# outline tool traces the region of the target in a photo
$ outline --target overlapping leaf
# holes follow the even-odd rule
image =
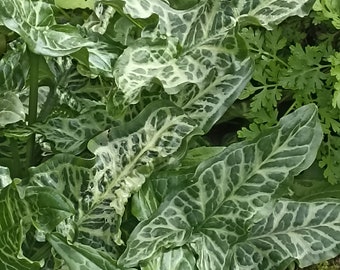
[[[25,238],[26,231],[29,225],[27,223],[29,215],[28,208],[19,196],[14,183],[13,183],[0,191],[0,263],[1,269],[8,270],[14,269],[31,270],[40,269],[40,264],[32,261],[20,254],[22,253],[21,246]]]
[[[253,22],[257,21],[262,25],[268,27],[277,24],[286,18],[293,15],[305,16],[311,7],[311,1],[237,1],[202,1],[195,6],[184,11],[172,9],[162,1],[125,1],[124,12],[134,18],[147,18],[156,13],[159,20],[155,28],[148,28],[141,34],[144,38],[128,48],[118,60],[115,71],[115,75],[118,86],[124,94],[124,100],[127,104],[136,103],[140,100],[139,96],[142,89],[156,82],[160,82],[166,92],[176,96],[172,99],[180,106],[185,106],[186,112],[195,119],[202,128],[206,132],[236,99],[250,77],[251,70],[250,63],[246,61],[245,47],[241,38],[234,32],[237,20]],[[176,101],[178,94],[179,98],[178,104]]]
[[[25,191],[25,198],[29,205],[30,209],[32,213],[32,220],[36,228],[41,231],[46,232],[44,233],[53,231],[58,224],[75,213],[72,203],[68,200],[61,194],[55,189],[51,187],[28,187]]]
[[[280,121],[279,125],[252,142],[245,142],[232,145],[215,157],[201,164],[196,173],[197,180],[160,207],[157,215],[139,224],[128,241],[128,247],[120,259],[120,263],[126,266],[133,266],[144,260],[148,260],[163,248],[171,248],[188,243],[192,246],[199,256],[197,264],[200,269],[225,269],[234,255],[231,251],[234,245],[247,237],[249,225],[268,215],[273,202],[273,198],[280,184],[284,182],[289,176],[296,175],[311,165],[314,159],[322,137],[321,127],[318,122],[316,108],[313,104],[301,108],[292,114],[285,117]]]
[[[0,97],[0,127],[4,127],[8,124],[14,123],[25,120],[25,111],[24,107],[19,98],[15,94],[11,92],[7,92],[4,96]]]
[[[75,270],[87,269],[96,270],[117,270],[121,269],[117,264],[115,260],[99,251],[88,246],[82,245],[77,243],[73,244],[67,243],[63,237],[56,233],[48,235],[48,240],[56,251],[58,252],[66,262],[70,269]]]
[[[136,51],[135,57],[139,55],[139,58],[126,60],[124,55],[121,66],[128,62],[132,66],[125,66],[127,71],[132,72],[135,64],[146,71],[144,78],[146,82],[156,76],[162,83],[164,88],[170,92],[178,92],[173,88],[186,82],[201,83],[213,67],[217,67],[224,62],[214,61],[225,57],[226,50],[222,48],[222,44],[225,34],[236,25],[231,18],[227,16],[218,1],[204,1],[199,5],[188,10],[182,11],[174,10],[162,1],[126,1],[124,8],[125,12],[135,18],[147,18],[153,14],[157,14],[159,18],[158,25],[154,31],[164,36],[164,39],[158,40],[154,43],[145,44],[145,48],[139,46],[141,54]],[[129,80],[130,75],[119,80],[121,86],[125,87],[125,80]],[[149,34],[144,31],[144,36],[149,36],[154,38],[156,34]],[[147,49],[152,59],[147,60]],[[134,51],[139,48],[134,47],[127,54]],[[143,75],[142,70],[139,70],[138,74]],[[149,68],[144,65],[142,64],[150,64]],[[231,46],[228,49],[237,49]],[[156,59],[159,53],[161,58]],[[152,62],[157,65],[152,67]],[[125,73],[121,69],[119,73]],[[169,63],[165,61],[172,59]],[[171,79],[167,79],[168,75]],[[173,37],[169,40],[164,40]]]
[[[227,40],[228,46],[223,46],[224,37],[236,26],[236,19],[245,14],[259,20],[262,25],[275,24],[292,15],[305,15],[307,11],[306,3],[312,1],[267,1],[259,3],[259,1],[241,1],[237,3],[228,1],[213,1],[207,0],[185,11],[174,10],[165,3],[159,0],[144,0],[142,1],[125,1],[124,12],[135,18],[149,18],[153,13],[157,15],[159,20],[155,29],[145,31],[143,36],[148,36],[154,38],[160,34],[164,35],[164,39],[153,40],[146,43],[142,39],[141,44],[137,44],[128,48],[125,53],[121,56],[116,68],[116,80],[119,86],[124,92],[128,101],[136,101],[140,88],[151,83],[155,77],[161,82],[165,90],[169,93],[179,93],[178,86],[190,83],[199,84],[207,79],[211,71],[215,68],[219,70],[228,65],[230,55],[242,50],[242,46],[236,46],[231,37]],[[234,59],[234,61],[243,59]]]
[[[18,43],[16,44],[12,44],[12,51],[8,52],[1,58],[0,63],[0,92],[2,93],[6,91],[18,91],[22,90],[25,85],[28,75],[29,68],[28,63],[28,56],[26,52],[26,46],[22,44]]]
[[[95,160],[86,160],[68,155],[57,155],[38,167],[31,170],[32,175],[31,180],[40,186],[52,186],[62,193],[77,205],[78,212],[75,216],[64,224],[59,229],[64,235],[73,240],[114,253],[115,252],[116,242],[121,244],[120,233],[121,218],[124,213],[126,203],[131,194],[139,189],[144,182],[146,177],[152,173],[155,165],[165,163],[169,158],[181,153],[181,147],[185,145],[185,139],[195,128],[195,124],[180,109],[169,103],[159,102],[148,106],[141,115],[126,125],[114,128],[99,135],[89,142],[88,149],[95,154]],[[75,229],[77,232],[77,238],[73,239]]]
[[[124,206],[131,194],[139,189],[144,182],[146,177],[152,173],[154,166],[167,159],[176,156],[178,152],[185,143],[185,139],[195,128],[195,124],[180,110],[169,103],[159,102],[150,104],[140,116],[126,125],[122,128],[114,128],[108,133],[104,133],[98,136],[92,141],[89,142],[88,149],[97,156],[97,161],[96,166],[97,170],[94,178],[96,182],[94,192],[94,196],[98,194],[100,202],[102,199],[102,208],[98,214],[114,209],[117,214],[122,216],[125,210]],[[106,190],[104,195],[110,197],[111,202],[108,204],[103,200],[100,189]],[[94,197],[94,203],[98,200]],[[95,215],[91,218],[95,219]]]
[[[1,1],[0,6],[0,23],[4,25],[8,28],[17,33],[22,37],[32,51],[39,54],[54,56],[63,56],[75,52],[81,48],[92,44],[93,43],[83,38],[75,27],[68,25],[56,25],[55,19],[53,15],[53,6],[43,1],[19,0],[14,0],[7,2]]]
[[[10,183],[11,185],[12,180],[10,176],[10,172],[8,168],[6,167],[0,166],[0,190],[5,187],[9,185]]]
[[[41,123],[35,125],[34,130],[39,133],[44,135],[48,141],[53,142],[55,150],[59,152],[77,154],[81,153],[86,147],[87,142],[96,135],[114,125],[113,119],[108,116],[107,112],[103,109],[95,109],[79,115],[77,118],[68,118],[58,117],[50,119],[47,123],[43,124]]]
[[[96,39],[96,42],[92,41],[90,37],[85,38],[80,32],[78,28],[69,24],[57,24],[55,18],[53,11],[54,5],[48,3],[43,1],[22,0],[15,0],[8,2],[0,2],[0,24],[4,25],[11,30],[19,34],[28,46],[30,50],[37,54],[55,57],[69,55],[75,53],[74,57],[81,62],[86,69],[86,75],[93,76],[99,75],[104,75],[108,77],[112,77],[112,66],[120,50],[114,43],[109,46],[102,40]],[[83,48],[87,50],[78,51]],[[115,48],[114,52],[111,48]]]
[[[145,18],[157,13],[159,20],[158,25],[150,31],[146,30],[142,33],[143,38],[139,39],[136,43],[128,47],[119,58],[115,67],[115,76],[117,84],[124,96],[124,103],[129,104],[139,102],[142,89],[159,82],[167,93],[175,96],[172,100],[179,106],[186,106],[186,111],[206,132],[216,120],[218,116],[222,115],[234,100],[238,97],[246,82],[250,79],[251,65],[247,58],[246,48],[242,39],[234,32],[235,21],[228,15],[228,11],[221,7],[226,3],[222,1],[205,1],[187,10],[174,10],[162,1],[126,1],[123,11],[135,18]]]
[[[223,151],[226,147],[200,147],[192,149],[187,152],[185,157],[181,160],[180,164],[176,164],[175,168],[169,168],[165,171],[161,171],[153,173],[139,191],[139,192],[134,195],[132,201],[132,212],[137,219],[141,221],[148,218],[156,211],[159,206],[170,193],[175,194],[177,191],[182,189],[191,181],[197,167],[201,162],[214,156]]]

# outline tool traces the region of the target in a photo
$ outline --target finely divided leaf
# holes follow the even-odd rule
[[[239,143],[232,145],[218,155],[200,165],[196,172],[195,182],[164,203],[153,217],[140,223],[131,235],[126,249],[119,261],[122,265],[133,266],[142,261],[149,260],[163,248],[172,248],[189,243],[199,256],[197,264],[200,269],[225,269],[230,262],[232,247],[242,239],[247,237],[248,227],[253,223],[268,215],[274,202],[273,197],[281,184],[292,175],[296,175],[310,166],[313,161],[322,138],[322,132],[317,117],[316,105],[308,105],[281,119],[277,126],[261,135],[257,141]]]

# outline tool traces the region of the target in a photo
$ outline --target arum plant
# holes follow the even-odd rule
[[[72,5],[59,1],[14,0],[0,3],[0,24],[14,37],[0,61],[0,190],[0,269],[275,269],[284,269],[296,261],[302,267],[333,257],[339,253],[339,217],[340,203],[337,199],[328,200],[321,195],[312,200],[303,200],[294,189],[293,180],[312,165],[322,139],[322,132],[317,113],[318,108],[313,104],[306,105],[283,117],[275,127],[264,131],[255,139],[217,147],[207,145],[204,137],[235,102],[252,76],[253,64],[248,54],[248,47],[239,30],[250,24],[271,29],[290,16],[306,16],[314,1],[215,1],[207,0],[186,2],[151,0],[132,1],[109,0],[93,2],[93,7],[76,0]],[[75,8],[92,7],[85,10]]]

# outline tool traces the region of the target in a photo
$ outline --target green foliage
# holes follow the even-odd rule
[[[71,1],[59,0],[55,0],[56,7],[57,6],[66,9],[72,9],[83,8],[87,8],[94,9],[95,1],[96,0],[77,0]]]
[[[91,269],[191,270],[220,269],[284,269],[296,261],[302,267],[329,259],[340,253],[339,222],[340,205],[337,185],[330,187],[321,175],[336,183],[340,161],[338,135],[340,128],[338,108],[339,76],[339,54],[335,52],[336,33],[326,36],[319,36],[310,44],[303,32],[308,27],[315,27],[309,14],[314,2],[310,0],[267,1],[238,1],[116,0],[88,1],[14,0],[0,3],[0,269],[52,269],[56,270]],[[235,131],[246,140],[213,147],[208,140],[224,122],[236,129],[223,133],[230,142],[237,140]],[[334,30],[325,19],[337,20],[319,11],[313,21],[321,21],[320,31]],[[318,179],[308,177],[317,169]],[[241,130],[244,123],[250,126]],[[314,164],[317,157],[320,167]]]
[[[339,81],[338,75],[339,63],[338,59],[339,55],[336,51],[338,44],[338,37],[335,28],[326,21],[316,25],[311,18],[317,18],[318,14],[312,13],[310,17],[297,21],[296,18],[289,19],[281,24],[271,33],[262,29],[246,28],[240,33],[247,41],[255,63],[255,71],[251,80],[240,98],[248,107],[243,116],[249,120],[249,127],[243,127],[238,132],[238,137],[250,139],[255,138],[264,129],[276,124],[279,116],[284,115],[305,104],[314,103],[319,107],[319,115],[324,133],[325,139],[320,148],[318,159],[320,167],[324,168],[324,175],[331,184],[338,183],[340,174],[339,165],[339,136],[340,128],[339,107],[337,103],[339,98]]]
[[[195,174],[187,187],[165,202],[151,218],[140,223],[130,237],[127,247],[119,262],[127,266],[137,266],[138,262],[151,258],[163,248],[178,247],[185,244],[191,247],[200,256],[197,264],[199,269],[249,269],[271,269],[274,265],[278,266],[282,264],[301,248],[297,246],[293,247],[291,253],[279,253],[280,248],[275,246],[277,241],[274,232],[283,228],[271,227],[279,222],[291,224],[292,219],[302,219],[298,223],[302,225],[312,223],[308,219],[304,220],[307,214],[297,215],[304,208],[314,208],[314,206],[296,204],[296,202],[279,202],[275,203],[272,199],[281,183],[292,175],[296,175],[309,166],[314,159],[319,144],[321,140],[321,128],[318,123],[314,105],[301,108],[294,113],[282,119],[277,127],[268,134],[263,134],[259,140],[231,145],[219,154],[201,163]],[[274,204],[278,208],[274,215],[279,217],[278,221],[270,221],[271,225],[262,227],[261,222],[268,223],[272,216],[267,217],[269,210]],[[277,253],[274,260],[269,258],[270,250]],[[288,208],[295,209],[285,217],[279,213],[289,213]],[[302,255],[296,254],[303,266]],[[267,247],[261,246],[262,241],[267,243]],[[303,246],[314,244],[310,241]],[[289,245],[290,239],[283,246]],[[300,240],[296,238],[296,246]],[[330,227],[334,226],[332,220]],[[309,230],[307,225],[304,229]],[[302,248],[301,252],[306,253]]]
[[[334,0],[316,0],[316,1],[313,7],[314,10],[322,13],[323,16],[327,19],[331,19],[333,25],[338,29],[340,29],[340,5],[338,1]]]

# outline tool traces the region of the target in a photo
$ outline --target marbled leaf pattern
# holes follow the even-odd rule
[[[115,247],[123,242],[120,238],[120,222],[125,210],[125,205],[131,194],[139,190],[146,177],[152,173],[155,166],[161,164],[169,158],[181,153],[180,149],[186,145],[186,137],[192,133],[196,127],[194,122],[184,114],[182,110],[170,103],[157,102],[147,107],[143,113],[133,121],[122,126],[114,127],[109,131],[105,131],[92,139],[88,145],[89,150],[96,156],[92,159],[87,160],[70,155],[62,154],[55,156],[38,167],[31,169],[31,181],[41,186],[52,186],[77,205],[77,214],[60,226],[59,230],[70,239],[116,254]],[[77,238],[74,238],[74,231],[77,231]]]
[[[140,223],[130,237],[127,248],[119,261],[122,265],[129,266],[137,265],[141,261],[148,260],[162,249],[178,247],[186,244],[191,246],[199,256],[197,263],[199,269],[228,269],[235,255],[234,249],[236,245],[248,241],[248,232],[252,225],[270,214],[275,203],[274,196],[279,187],[286,179],[299,173],[310,166],[313,161],[322,138],[322,130],[317,118],[317,111],[314,105],[302,107],[295,112],[281,119],[278,126],[266,132],[255,141],[234,144],[227,148],[223,152],[204,162],[198,168],[192,184],[180,191],[172,198],[168,198],[155,214],[147,220]],[[281,261],[274,261],[268,267],[279,265]],[[240,265],[236,264],[232,269],[242,269]]]

